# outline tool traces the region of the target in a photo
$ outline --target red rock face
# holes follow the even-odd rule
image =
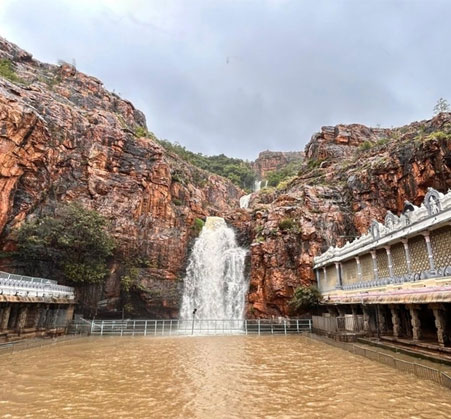
[[[259,179],[264,179],[269,172],[275,171],[280,169],[289,163],[296,160],[301,160],[305,157],[303,152],[284,152],[264,151],[259,154],[257,159],[252,164],[253,168]]]
[[[420,205],[429,186],[444,192],[451,186],[451,114],[441,114],[433,119],[396,129],[371,129],[358,124],[323,128],[306,146],[306,160],[299,176],[282,189],[264,190],[252,199],[250,211],[238,209],[238,198],[244,193],[226,180],[194,167],[163,149],[151,133],[141,138],[136,133],[145,131],[145,117],[129,102],[105,90],[99,80],[82,74],[70,65],[52,66],[34,61],[30,55],[0,38],[0,57],[12,60],[17,74],[25,83],[12,83],[0,77],[0,247],[4,250],[15,249],[14,230],[26,219],[52,213],[57,202],[79,202],[98,211],[110,220],[111,231],[119,244],[120,256],[111,262],[111,272],[105,284],[79,288],[79,298],[88,314],[119,315],[121,308],[127,305],[130,315],[153,317],[177,317],[184,271],[193,235],[194,219],[212,215],[223,216],[237,230],[240,243],[249,247],[248,273],[250,280],[248,300],[248,317],[284,316],[290,313],[289,302],[296,287],[313,281],[312,265],[314,256],[334,245],[365,232],[373,219],[382,220],[387,210],[397,213],[402,211],[405,199]],[[261,177],[287,163],[287,153],[263,152],[254,166]],[[137,267],[135,286],[130,293],[124,293],[120,280],[124,273],[124,263],[137,255],[146,260],[146,264]],[[17,267],[0,258],[1,268],[11,270]]]
[[[0,79],[0,243],[3,250],[14,249],[14,230],[28,217],[51,213],[57,202],[80,202],[86,207],[97,210],[110,221],[111,231],[119,244],[119,251],[124,255],[137,254],[146,259],[148,266],[138,268],[138,279],[132,298],[133,314],[143,313],[148,316],[177,316],[183,274],[189,246],[193,239],[194,219],[228,212],[239,206],[238,199],[244,193],[227,180],[194,167],[164,150],[151,134],[141,138],[136,135],[137,128],[146,126],[144,116],[129,102],[105,90],[100,81],[76,71],[72,66],[66,65],[59,67],[42,64],[31,59],[29,54],[0,39],[0,58],[8,58],[14,63],[16,74],[24,80],[23,85]],[[98,310],[110,313],[121,309],[121,293],[120,278],[124,271],[120,261],[113,261],[110,275],[104,287],[93,287],[79,290],[82,301],[86,301],[91,310]]]
[[[248,303],[248,316],[253,317],[285,316],[290,314],[289,302],[296,287],[314,281],[312,269],[313,257],[324,251],[331,245],[339,245],[367,231],[372,219],[383,220],[388,209],[397,214],[403,210],[405,199],[420,205],[429,186],[444,192],[451,187],[451,114],[440,114],[434,119],[391,130],[372,129],[359,125],[324,127],[320,133],[314,135],[306,148],[307,159],[299,177],[289,184],[284,190],[274,191],[268,194],[263,191],[252,202],[250,228],[253,241],[251,248],[250,288]],[[284,228],[283,220],[292,220],[291,228]]]

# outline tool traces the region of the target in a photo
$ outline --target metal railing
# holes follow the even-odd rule
[[[7,295],[12,295],[26,297],[55,297],[73,299],[75,299],[74,288],[67,286],[57,284],[57,282],[52,280],[12,274],[0,271],[0,293]]]
[[[71,323],[69,329],[71,333],[86,333],[90,335],[107,336],[160,336],[183,335],[223,335],[244,334],[249,335],[276,334],[280,335],[297,334],[304,332],[310,332],[312,329],[312,324],[310,319],[285,319],[277,320],[255,319],[248,320],[224,319],[180,320],[181,319],[163,320],[91,320],[79,319]]]
[[[379,351],[354,344],[336,341],[331,339],[319,336],[314,334],[310,334],[311,339],[312,338],[328,344],[332,346],[340,348],[375,361],[380,362],[404,372],[413,374],[420,378],[430,380],[451,390],[451,376],[443,371],[417,363],[407,361]]]

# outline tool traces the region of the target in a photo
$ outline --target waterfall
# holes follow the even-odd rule
[[[261,188],[262,181],[260,180],[256,180],[254,184],[254,191],[256,192],[260,190]]]
[[[239,203],[241,208],[247,209],[249,206],[250,199],[252,194],[248,194],[241,197]]]
[[[241,208],[247,209],[249,206],[250,201],[252,194],[248,194],[241,197],[239,203]],[[261,180],[256,180],[254,183],[254,187],[253,192],[257,192],[261,190],[261,188],[263,181]],[[268,185],[268,181],[266,179],[264,186],[265,189]]]
[[[206,223],[195,243],[190,257],[184,284],[184,291],[180,314],[181,320],[188,320],[193,318],[193,310],[198,309],[195,316],[196,320],[215,319],[235,319],[244,320],[245,301],[248,285],[244,275],[244,266],[246,250],[237,245],[234,231],[226,225],[224,219],[217,217],[207,217]]]

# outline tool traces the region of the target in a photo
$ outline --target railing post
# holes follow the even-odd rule
[[[297,332],[299,335],[300,330],[299,332],[299,319],[296,319]]]
[[[91,324],[90,335],[92,335],[93,331],[94,320],[91,320]]]
[[[258,334],[260,337],[260,319],[257,320],[258,330]]]
[[[161,334],[163,337],[164,333],[165,320],[162,320],[162,332]]]
[[[147,336],[147,325],[148,321],[146,320],[145,319],[144,332],[144,336]]]
[[[133,323],[133,330],[132,334],[134,337],[135,333],[135,330],[136,320],[134,320]]]
[[[159,321],[155,320],[154,322],[155,322],[154,332],[154,336],[156,336],[157,332],[157,322]]]
[[[101,326],[101,336],[103,336],[103,332],[104,322],[102,319]]]
[[[307,320],[309,321],[309,332],[313,331],[312,330],[312,319]]]
[[[172,320],[170,320],[170,326],[169,335],[172,335]]]
[[[271,334],[273,334],[273,323],[271,319]]]
[[[285,319],[284,321],[284,334],[286,335],[287,334],[286,321]]]
[[[247,336],[248,333],[247,322],[247,318],[245,321],[245,332]]]
[[[123,328],[124,324],[123,323],[123,319],[121,322],[121,336],[123,336]]]

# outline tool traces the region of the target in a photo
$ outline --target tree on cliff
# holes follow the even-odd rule
[[[38,271],[43,262],[50,270],[56,270],[55,274],[62,273],[67,280],[74,282],[94,283],[103,280],[107,273],[107,259],[111,256],[115,246],[112,238],[106,230],[107,220],[95,211],[86,209],[77,204],[65,204],[57,208],[54,216],[47,216],[23,223],[18,233],[18,254],[20,259],[34,272]]]
[[[447,100],[443,98],[440,98],[437,102],[433,109],[434,115],[436,115],[442,112],[448,112],[450,111],[450,107]]]

